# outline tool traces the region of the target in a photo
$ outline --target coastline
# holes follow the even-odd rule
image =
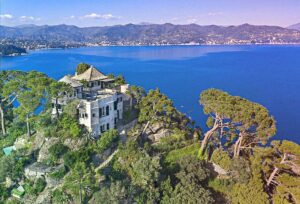
[[[300,46],[300,43],[246,43],[226,44],[192,44],[186,43],[188,44],[150,44],[152,45],[147,44],[143,44],[135,45],[137,44],[123,45],[86,45],[70,47],[60,48],[61,47],[55,48],[44,48],[28,49],[26,53],[17,54],[17,53],[12,54],[8,55],[0,55],[0,57],[13,57],[20,56],[29,55],[31,51],[35,51],[52,50],[58,50],[73,49],[77,48],[102,47],[163,47],[182,46],[209,46],[258,46]]]
[[[81,48],[102,47],[170,47],[177,46],[188,47],[207,46],[211,47],[218,46],[271,46],[300,46],[300,43],[250,43],[246,43],[226,44],[194,44],[188,43],[186,44],[150,44],[152,45],[146,44],[144,45],[140,44],[138,45],[134,44],[128,45],[90,45],[74,46],[62,48],[61,47],[53,48],[42,48],[30,49],[26,49],[26,53],[13,53],[9,55],[0,55],[0,58],[5,57],[17,57],[22,56],[29,55],[32,53],[31,52],[47,50],[63,50]]]
[[[25,53],[14,53],[7,55],[0,55],[0,57],[14,57],[27,55],[30,53],[27,52]]]

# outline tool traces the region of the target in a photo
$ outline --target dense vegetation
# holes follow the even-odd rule
[[[129,110],[137,113],[138,123],[125,135],[121,135],[115,130],[109,130],[96,139],[78,124],[76,112],[77,99],[64,106],[64,112],[52,117],[50,103],[66,95],[71,89],[65,84],[61,84],[41,73],[35,72],[2,71],[0,75],[0,102],[1,124],[0,149],[14,145],[16,149],[9,155],[0,154],[0,203],[146,203],[254,203],[300,203],[300,146],[290,141],[270,141],[276,130],[275,119],[271,116],[266,108],[261,105],[216,89],[210,89],[202,92],[200,98],[204,113],[208,115],[207,125],[209,130],[205,133],[188,118],[177,110],[170,99],[157,89],[146,92],[140,87],[132,86],[127,93],[129,100]],[[34,171],[47,171],[43,176],[33,177],[27,174],[33,164],[43,168]],[[20,198],[15,198],[11,195],[19,185],[25,189],[25,195]],[[123,83],[125,79],[119,78],[119,84]]]
[[[77,65],[76,72],[78,75],[83,73],[90,68],[90,65],[85,63],[81,63]]]

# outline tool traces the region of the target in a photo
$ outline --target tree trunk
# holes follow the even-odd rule
[[[241,133],[240,135],[234,146],[234,157],[237,158],[238,158],[240,154],[241,146],[243,138],[243,136]]]
[[[205,133],[204,138],[201,144],[201,147],[198,154],[199,156],[204,154],[205,150],[210,139],[213,134],[219,127],[217,120],[216,118],[213,128],[209,130],[209,131]]]
[[[279,168],[277,167],[275,167],[268,179],[267,182],[267,187],[271,186],[270,185],[273,181],[275,177],[279,170]],[[284,163],[286,158],[286,154],[284,154],[283,158],[280,163],[281,164],[283,164]]]
[[[269,188],[269,186],[272,182],[277,173],[279,169],[276,167],[275,167],[273,171],[267,181],[267,185]]]
[[[1,122],[2,134],[5,135],[6,133],[5,125],[4,112],[2,107],[0,105],[0,112]]]
[[[3,102],[9,99],[10,98],[5,98],[5,99],[1,101],[0,105],[0,109],[1,125],[3,135],[7,134],[6,133],[5,121],[4,112]],[[16,96],[5,106],[7,107],[13,104],[14,102],[17,98],[17,96]]]
[[[144,134],[150,124],[150,121],[148,121],[146,125],[141,134],[142,136]]]
[[[29,117],[28,114],[26,119],[27,129],[27,134],[29,138],[31,135],[30,125],[29,121]]]

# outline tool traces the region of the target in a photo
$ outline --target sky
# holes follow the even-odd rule
[[[160,24],[164,23],[183,24],[187,24],[194,23],[202,25],[237,25],[246,23],[258,25],[277,25],[285,27],[296,23],[300,23],[300,0],[0,0],[0,25],[13,26],[27,24],[46,25],[68,24],[82,27],[95,26],[104,26],[133,23],[135,24],[142,23],[156,23]]]

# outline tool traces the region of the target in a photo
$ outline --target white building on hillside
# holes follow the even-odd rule
[[[76,98],[80,100],[77,111],[79,119],[79,123],[85,125],[90,132],[96,135],[100,135],[104,132],[112,128],[116,128],[118,120],[122,119],[123,113],[123,101],[128,99],[125,93],[127,91],[129,84],[116,86],[115,83],[115,79],[109,77],[105,75],[95,68],[91,66],[88,70],[81,74],[72,76],[65,76],[58,81],[64,82],[70,85],[74,89],[74,93],[59,100],[58,111],[62,113],[63,109],[62,106],[67,104],[71,99],[76,99]],[[56,109],[53,107],[53,114],[56,114]]]

